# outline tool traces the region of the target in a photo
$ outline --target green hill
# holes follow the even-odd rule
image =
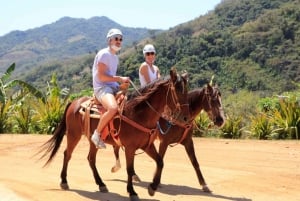
[[[228,0],[221,3],[211,12],[192,21],[177,26],[168,31],[161,34],[150,40],[156,47],[158,53],[156,63],[164,73],[172,66],[177,66],[178,69],[187,70],[190,74],[190,84],[192,88],[204,85],[214,74],[216,80],[222,88],[233,92],[239,89],[246,89],[252,91],[275,92],[279,92],[292,90],[296,87],[294,83],[300,81],[300,59],[299,55],[300,49],[300,10],[299,1],[295,0]],[[141,46],[129,56],[123,59],[122,65],[126,67],[126,74],[132,77],[137,78],[136,72],[140,62],[142,61]]]
[[[128,46],[137,41],[150,35],[151,31],[144,28],[132,28],[122,26],[106,17],[95,17],[88,19],[79,19],[67,17],[64,17],[53,23],[25,31],[14,31],[1,37],[0,38],[0,72],[5,70],[11,63],[15,62],[17,66],[16,72],[19,73],[30,70],[36,66],[46,62],[58,61],[63,62],[64,60],[85,54],[94,53],[99,49],[107,45],[105,39],[107,33],[110,28],[120,28],[126,36],[126,40],[123,45]],[[154,32],[157,30],[152,30]]]

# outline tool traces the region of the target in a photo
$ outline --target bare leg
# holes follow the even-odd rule
[[[118,107],[117,103],[113,94],[105,94],[101,99],[101,103],[103,106],[107,111],[103,113],[101,117],[97,126],[97,130],[99,134],[100,133],[108,123],[114,116],[117,112],[118,111]]]

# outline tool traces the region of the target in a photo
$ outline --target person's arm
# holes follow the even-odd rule
[[[140,67],[139,71],[140,71],[141,74],[144,78],[146,82],[146,84],[150,83],[151,82],[148,71],[148,67],[146,63],[145,65],[144,62]]]
[[[129,82],[129,77],[115,76],[110,76],[106,74],[107,70],[107,66],[103,63],[100,62],[98,65],[98,77],[100,81],[105,82],[117,82],[121,83],[125,82]]]
[[[159,68],[156,66],[157,70],[157,79],[159,79],[161,77]]]

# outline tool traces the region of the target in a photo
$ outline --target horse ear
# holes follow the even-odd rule
[[[212,86],[213,86],[213,83],[214,75],[212,75],[209,85]]]
[[[187,82],[188,80],[188,72],[185,70],[184,70],[181,75]]]
[[[175,82],[177,79],[177,71],[175,67],[172,67],[170,71],[170,77],[173,82]]]
[[[212,93],[213,89],[213,86],[209,83],[207,83],[207,88],[206,86],[207,92]]]

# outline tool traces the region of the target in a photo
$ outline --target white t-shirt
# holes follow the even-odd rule
[[[157,79],[158,69],[158,67],[154,65],[152,65],[154,70],[154,71],[153,73],[149,65],[147,63],[146,66],[147,64],[148,73],[150,80],[150,82],[155,81],[153,80]],[[143,87],[147,84],[145,79],[143,75],[142,75],[139,70],[139,78],[141,87]]]
[[[118,82],[101,82],[98,77],[98,65],[100,62],[105,64],[107,67],[108,68],[106,74],[110,76],[115,76],[117,71],[119,60],[117,55],[113,54],[109,51],[109,47],[108,47],[99,51],[95,57],[92,71],[93,83],[93,88],[100,88],[104,86],[109,86],[115,88],[116,88],[119,86]]]

